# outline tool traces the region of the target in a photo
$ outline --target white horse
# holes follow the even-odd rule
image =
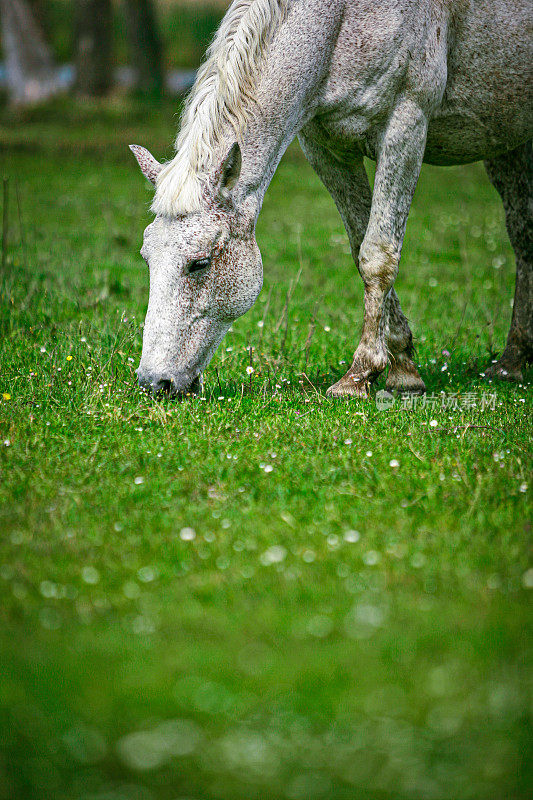
[[[531,0],[234,0],[221,24],[187,102],[173,160],[161,166],[145,148],[131,146],[145,176],[155,184],[154,220],[146,229],[141,253],[150,266],[150,291],[138,377],[144,387],[177,395],[199,390],[203,372],[232,322],[252,306],[262,287],[262,264],[254,233],[264,195],[282,155],[296,134],[307,157],[331,194],[343,219],[365,289],[363,330],[350,369],[328,392],[333,395],[367,397],[370,385],[388,365],[387,389],[420,392],[426,390],[412,360],[412,335],[394,289],[407,218],[422,162],[445,165],[484,159],[490,179],[502,197],[517,265],[515,298],[509,336],[502,356],[489,370],[493,377],[520,379],[522,367],[533,355],[532,273],[533,163],[531,140],[533,128],[533,11]],[[375,185],[371,195],[362,156],[376,160]]]

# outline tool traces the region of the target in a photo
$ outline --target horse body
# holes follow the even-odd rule
[[[464,5],[461,17],[451,29],[451,43],[447,56],[447,81],[442,101],[433,113],[429,126],[424,161],[438,165],[456,164],[486,159],[515,148],[531,138],[533,106],[533,6],[528,2],[494,2],[486,1]]]
[[[520,377],[521,366],[531,355],[533,341],[531,283],[533,162],[529,140],[533,131],[532,14],[529,0],[326,0],[234,0],[186,107],[175,160],[162,167],[141,147],[135,151],[144,173],[156,183],[155,222],[149,227],[151,283],[139,380],[157,391],[162,383],[176,393],[188,389],[198,378],[232,320],[253,302],[260,287],[260,260],[254,238],[255,223],[269,182],[288,144],[297,134],[304,152],[335,200],[349,236],[353,254],[365,286],[364,329],[349,372],[329,390],[332,395],[368,396],[369,386],[388,364],[388,388],[422,392],[425,387],[412,361],[412,336],[394,289],[407,217],[422,162],[450,165],[485,158],[489,175],[505,203],[509,233],[517,258],[517,281],[512,323],[506,350],[492,372],[498,377]],[[370,191],[363,163],[364,154],[377,161],[373,195]],[[205,251],[207,272],[191,268]]]
[[[347,3],[329,67],[327,79],[317,93],[314,103],[318,120],[330,142],[338,142],[343,152],[358,145],[368,157],[376,159],[379,151],[378,139],[398,98],[405,93],[415,97],[428,112],[429,120],[424,162],[440,165],[459,164],[483,159],[518,146],[531,137],[533,97],[533,12],[531,3],[487,0],[479,2],[384,2],[364,4],[357,2]]]

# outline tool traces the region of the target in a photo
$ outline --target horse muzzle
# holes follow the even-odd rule
[[[202,382],[201,374],[192,377],[186,374],[173,374],[169,372],[159,373],[145,371],[140,368],[137,371],[138,382],[141,388],[155,396],[160,395],[167,395],[171,397],[184,397],[190,395],[197,395],[201,392]]]

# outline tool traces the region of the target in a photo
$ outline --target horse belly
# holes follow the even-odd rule
[[[529,0],[491,0],[468,5],[468,11],[454,20],[449,32],[448,71],[445,93],[430,122],[424,161],[437,164],[463,163],[493,156],[517,146],[533,136],[533,19],[532,6]]]

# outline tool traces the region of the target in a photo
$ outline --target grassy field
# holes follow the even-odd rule
[[[151,195],[126,145],[135,140],[164,157],[174,134],[174,108],[147,114],[123,107],[69,112],[60,108],[4,122],[0,128],[0,174],[10,178],[9,249],[2,281],[0,375],[1,566],[0,799],[13,800],[485,800],[531,796],[531,594],[533,575],[530,560],[531,372],[525,386],[490,385],[480,373],[503,345],[510,317],[515,271],[500,204],[479,165],[458,169],[424,168],[411,214],[397,289],[416,336],[420,368],[429,398],[415,409],[326,399],[325,388],[347,368],[362,320],[362,290],[336,209],[295,145],[283,160],[267,195],[257,232],[265,267],[265,286],[254,309],[235,323],[207,372],[205,396],[184,402],[150,400],[135,387],[149,277],[138,253]]]

